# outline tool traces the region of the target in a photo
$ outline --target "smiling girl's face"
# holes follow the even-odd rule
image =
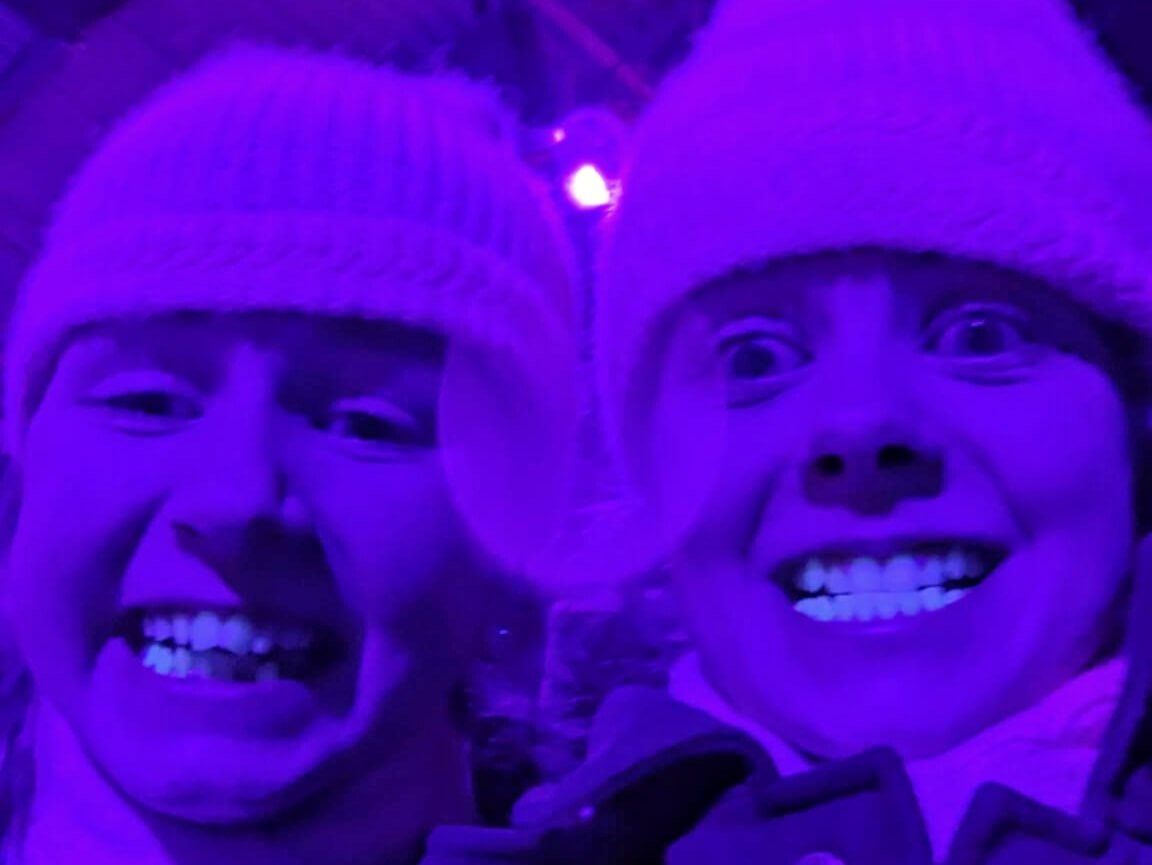
[[[1135,541],[1128,415],[1110,369],[1109,353],[1091,317],[1051,290],[1021,276],[976,263],[875,252],[808,257],[725,279],[697,293],[687,309],[696,326],[681,331],[715,362],[723,389],[723,439],[717,479],[706,505],[673,557],[674,581],[707,674],[739,710],[808,751],[830,757],[885,743],[912,757],[941,752],[1044,695],[1094,661],[1117,631],[1117,611]]]
[[[274,314],[227,316],[177,315],[89,329],[68,345],[27,431],[20,506],[4,582],[21,646],[41,690],[106,776],[140,805],[185,819],[240,823],[274,816],[308,796],[370,772],[425,725],[449,712],[449,694],[477,647],[483,598],[470,538],[456,515],[441,466],[437,418],[444,350],[441,337],[393,325]]]

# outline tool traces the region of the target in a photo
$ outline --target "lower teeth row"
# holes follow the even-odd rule
[[[276,660],[265,658],[241,657],[217,650],[202,651],[185,648],[173,648],[157,643],[149,643],[140,657],[143,666],[162,676],[176,678],[197,678],[236,682],[253,681],[275,681],[282,678],[280,666]]]
[[[805,616],[818,621],[869,621],[875,619],[891,619],[901,616],[909,617],[940,609],[958,601],[968,593],[969,589],[943,589],[939,587],[931,587],[915,591],[886,593],[864,593],[806,598],[795,603],[794,608]]]

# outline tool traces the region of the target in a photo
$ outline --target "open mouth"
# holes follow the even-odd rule
[[[248,612],[186,609],[140,609],[131,611],[124,619],[121,634],[146,669],[161,677],[180,679],[198,679],[232,683],[248,683],[286,680],[305,681],[317,678],[333,667],[345,654],[343,643],[332,631],[312,624],[289,622]]]
[[[937,611],[957,602],[979,585],[1007,558],[1008,549],[984,542],[954,540],[905,544],[889,549],[869,551],[858,548],[813,553],[789,560],[776,569],[773,579],[785,592],[797,612],[811,619],[822,622],[862,622],[918,616]]]

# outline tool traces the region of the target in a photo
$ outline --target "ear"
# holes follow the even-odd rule
[[[22,484],[20,480],[21,476],[18,464],[6,455],[0,453],[0,558],[6,559],[8,547],[16,529],[20,508]]]
[[[1133,499],[1136,531],[1140,539],[1152,534],[1152,410],[1142,407],[1133,411],[1131,420],[1132,462],[1134,474],[1133,487]]]
[[[1152,466],[1145,457],[1138,462],[1133,491],[1134,511],[1134,525],[1138,539],[1146,539],[1152,536]],[[1148,442],[1148,446],[1152,446],[1152,442]]]
[[[12,539],[15,533],[19,515],[21,497],[20,493],[21,487],[17,465],[6,456],[0,455],[0,621],[6,624],[10,617],[7,584],[8,554]]]

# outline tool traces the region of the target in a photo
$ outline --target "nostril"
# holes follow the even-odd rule
[[[175,522],[173,525],[173,530],[178,543],[183,546],[195,543],[200,537],[200,532],[192,526],[183,522]]]
[[[846,466],[845,461],[841,456],[830,454],[819,457],[815,460],[814,467],[818,475],[829,477],[838,477],[844,473]]]
[[[917,461],[917,454],[912,448],[902,445],[889,445],[883,447],[878,451],[876,460],[877,466],[880,470],[902,468],[914,465]]]

